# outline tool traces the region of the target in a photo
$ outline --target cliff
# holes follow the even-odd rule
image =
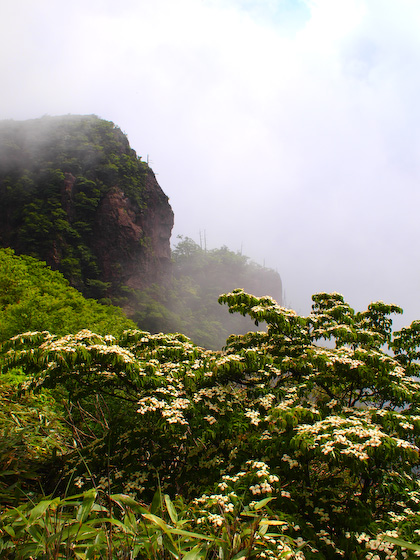
[[[0,121],[0,246],[13,248],[18,253],[31,255],[46,261],[52,268],[61,270],[73,285],[90,297],[120,297],[124,286],[141,290],[170,277],[171,267],[170,237],[173,224],[173,213],[166,196],[158,184],[153,172],[132,150],[125,135],[112,123],[93,116],[67,116],[63,117],[45,117],[28,121]]]

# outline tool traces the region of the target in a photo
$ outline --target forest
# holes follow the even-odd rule
[[[130,147],[127,139],[123,132],[111,122],[100,119],[94,115],[87,116],[68,115],[60,117],[45,117],[28,121],[0,121],[0,245],[13,248],[20,254],[27,254],[45,261],[51,266],[60,270],[72,285],[88,297],[101,298],[119,292],[119,286],[113,285],[105,275],[97,247],[98,215],[101,203],[116,184],[140,210],[147,206],[145,189],[148,171],[148,167]]]
[[[46,262],[64,275],[68,282],[86,297],[117,305],[140,327],[151,332],[183,332],[205,348],[221,349],[231,332],[244,333],[253,325],[251,321],[231,315],[217,304],[218,295],[239,286],[256,295],[270,294],[280,302],[282,298],[282,284],[278,273],[252,262],[246,256],[225,247],[207,250],[188,238],[180,237],[171,252],[170,237],[173,220],[173,212],[151,169],[131,148],[125,134],[113,123],[91,115],[67,115],[59,117],[46,117],[25,121],[0,121],[0,246],[13,248],[17,254],[28,255]]]
[[[8,560],[68,558],[81,559],[321,559],[398,559],[418,557],[420,546],[418,461],[419,457],[420,413],[419,371],[420,320],[396,332],[392,328],[392,316],[403,312],[398,306],[373,301],[365,311],[354,311],[339,293],[315,293],[311,313],[303,317],[267,296],[255,296],[238,287],[216,297],[222,309],[246,319],[258,329],[228,336],[221,351],[199,346],[183,333],[150,333],[124,317],[120,309],[84,299],[60,274],[34,259],[3,249],[0,261],[1,365],[0,392],[0,556]],[[188,241],[179,251],[201,253]]]
[[[153,333],[164,332],[182,332],[199,345],[209,349],[222,349],[230,333],[244,334],[255,327],[253,321],[236,314],[229,314],[226,308],[219,305],[217,300],[220,294],[238,286],[256,295],[272,294],[279,302],[283,299],[281,278],[276,271],[257,264],[241,253],[229,250],[226,246],[208,250],[195,243],[191,238],[179,236],[177,243],[172,251],[172,269],[171,282],[164,284],[155,284],[144,290],[131,290],[126,292],[126,296],[133,311],[129,317],[144,329]]]
[[[173,212],[151,169],[132,150],[124,133],[116,125],[93,116],[45,117],[24,123],[0,122],[0,279],[0,557],[7,560],[98,559],[210,560],[293,559],[401,560],[420,556],[419,473],[420,405],[420,320],[396,332],[391,319],[403,310],[396,305],[373,301],[366,310],[354,310],[340,293],[314,293],[311,314],[303,317],[285,306],[280,275],[225,247],[209,249],[184,236],[170,249]]]

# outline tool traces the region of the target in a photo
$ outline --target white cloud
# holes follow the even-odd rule
[[[290,304],[308,312],[311,293],[320,290],[341,290],[353,306],[361,307],[373,299],[393,300],[407,308],[407,321],[420,316],[419,193],[419,38],[420,5],[414,0],[317,0],[310,1],[178,0],[103,2],[71,2],[15,0],[7,2],[0,25],[1,60],[0,118],[25,118],[64,113],[95,113],[120,125],[140,155],[149,155],[162,187],[170,197],[176,216],[176,231],[198,239],[198,230],[205,230],[211,246],[227,244],[280,271]]]

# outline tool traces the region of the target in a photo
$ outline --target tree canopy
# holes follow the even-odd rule
[[[144,291],[138,291],[132,294],[132,318],[143,329],[154,333],[161,332],[182,332],[192,339],[198,345],[213,349],[221,349],[230,333],[244,334],[254,327],[253,322],[246,318],[228,313],[226,309],[218,305],[217,299],[221,293],[229,291],[234,285],[256,295],[272,294],[278,301],[282,300],[282,284],[280,276],[276,271],[257,264],[241,253],[232,251],[225,246],[208,250],[201,247],[190,238],[179,236],[178,241],[172,252],[173,268],[171,282],[164,286],[155,285]]]
[[[122,312],[119,308],[107,305],[102,305],[94,300],[84,298],[76,289],[71,287],[61,273],[51,270],[46,264],[28,256],[16,256],[12,249],[0,249],[0,342],[20,333],[30,331],[47,330],[59,335],[76,332],[84,328],[90,328],[101,334],[117,334],[128,328],[136,326]]]
[[[55,448],[56,465],[42,481],[52,489],[85,489],[84,499],[93,504],[92,490],[105,492],[116,503],[125,497],[124,516],[119,522],[126,527],[141,504],[153,504],[139,513],[160,533],[161,558],[166,558],[164,550],[176,558],[203,558],[392,559],[408,557],[397,539],[418,543],[420,489],[417,475],[420,429],[420,387],[418,375],[418,323],[393,334],[391,315],[403,311],[397,306],[374,301],[365,312],[355,312],[339,293],[314,295],[312,313],[304,318],[267,296],[257,297],[238,289],[219,298],[233,312],[267,324],[267,330],[229,336],[224,352],[203,350],[184,335],[153,334],[138,330],[128,330],[116,337],[96,334],[87,330],[61,337],[44,332],[17,335],[2,345],[3,376],[19,367],[24,374],[22,389],[33,395],[53,395],[58,408],[67,402],[62,414],[69,432]],[[23,527],[36,524],[34,510],[19,510],[30,525],[20,525],[13,511],[6,508],[0,528],[4,545],[10,542],[12,527],[19,527],[22,544],[35,537]],[[157,486],[166,497],[166,522],[152,497]],[[140,558],[152,557],[144,551],[139,528],[130,534]],[[183,552],[172,537],[184,531]],[[51,463],[51,451],[44,446],[46,456],[37,460]],[[115,528],[116,538],[129,529]]]

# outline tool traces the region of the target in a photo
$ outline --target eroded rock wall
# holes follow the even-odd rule
[[[120,298],[122,286],[144,290],[152,284],[170,278],[171,262],[170,239],[174,218],[168,198],[160,187],[152,170],[132,150],[126,137],[118,127],[95,116],[68,116],[61,117],[45,117],[28,121],[0,121],[0,246],[13,248],[18,253],[29,254],[47,262],[50,266],[61,271],[74,286],[90,297]]]

